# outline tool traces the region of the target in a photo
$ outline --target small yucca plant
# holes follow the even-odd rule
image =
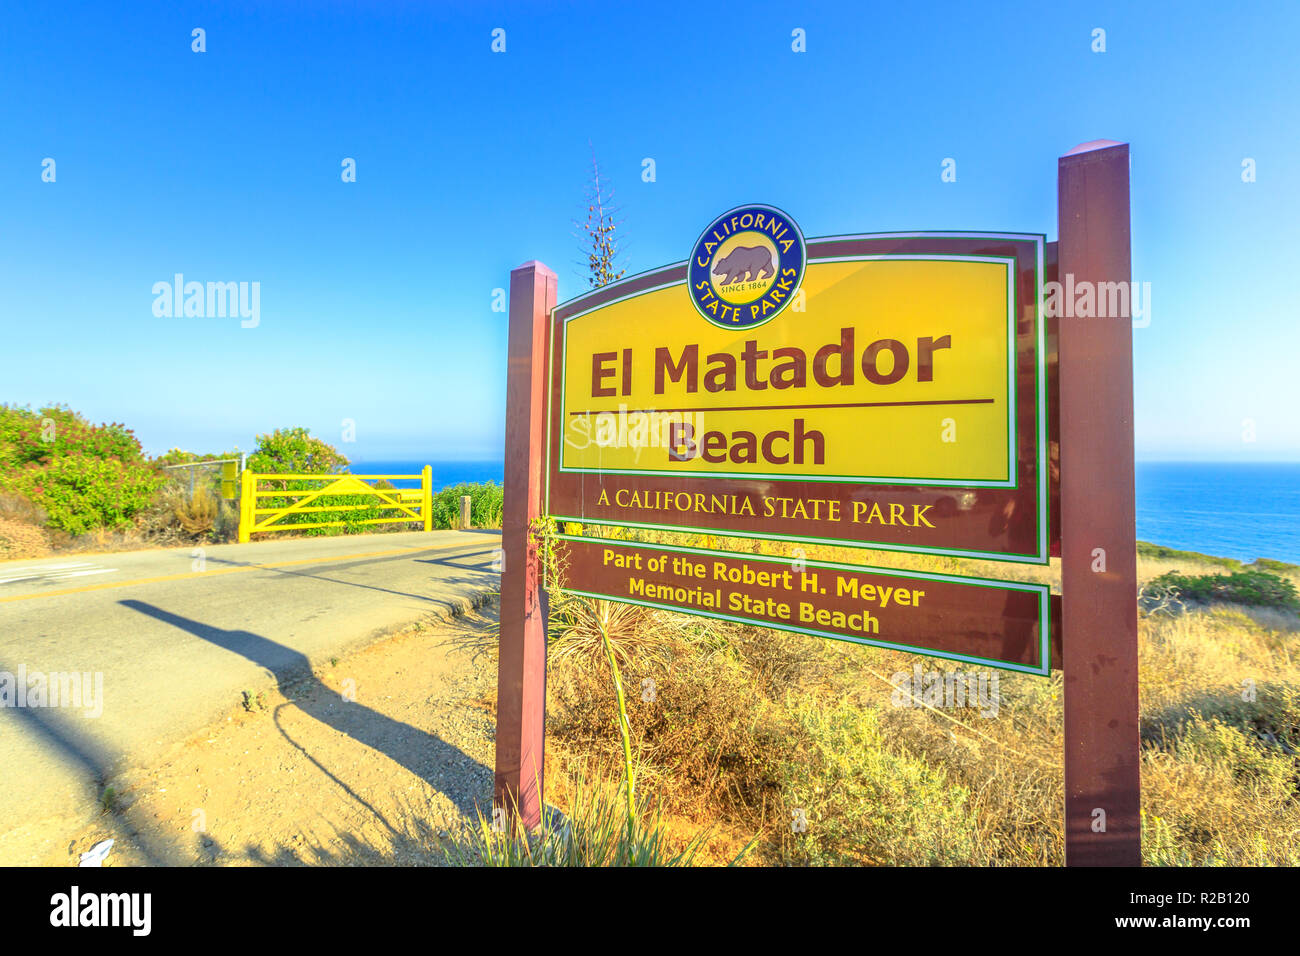
[[[186,533],[197,537],[212,530],[216,521],[219,505],[217,501],[206,486],[199,486],[190,497],[178,504],[175,509],[177,520]]]
[[[559,607],[552,610],[552,632],[554,637],[548,652],[553,661],[561,662],[571,658],[591,663],[604,659],[612,652],[620,664],[626,665],[634,655],[643,654],[655,655],[663,642],[647,627],[650,610],[641,606],[565,594]]]
[[[693,866],[707,838],[707,831],[697,834],[678,852],[668,846],[665,829],[657,811],[652,811],[643,799],[636,800],[634,823],[629,827],[626,808],[616,786],[581,782],[575,791],[572,805],[567,816],[547,807],[541,828],[531,834],[517,823],[513,829],[496,826],[479,811],[476,822],[466,826],[459,838],[442,847],[450,863],[460,865],[511,867],[561,866],[634,867]],[[731,864],[739,863],[751,847],[746,846]]]

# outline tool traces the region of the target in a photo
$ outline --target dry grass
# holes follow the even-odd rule
[[[24,496],[12,493],[0,493],[0,560],[23,560],[47,556],[51,550],[50,536],[44,528],[46,513]]]
[[[41,527],[18,519],[7,517],[0,517],[0,560],[22,560],[47,556],[50,552],[49,537]]]
[[[640,639],[628,644],[624,674],[634,743],[641,766],[638,786],[652,793],[669,818],[712,829],[722,860],[738,840],[759,834],[753,861],[785,864],[1060,865],[1063,861],[1062,699],[1060,678],[999,673],[998,715],[986,719],[973,707],[933,710],[896,705],[890,677],[920,662],[926,670],[952,671],[950,662],[642,609],[624,623]],[[1219,605],[1140,615],[1139,628],[1145,862],[1152,864],[1296,865],[1300,857],[1300,618],[1290,612]],[[571,654],[551,658],[548,727],[553,787],[575,767],[617,767],[618,733],[606,666],[595,654]],[[1059,581],[1059,563],[1042,569],[823,548],[808,557],[1012,578]],[[1217,564],[1140,557],[1139,578],[1144,582],[1170,569],[1204,574],[1234,570]],[[714,539],[698,546],[790,554],[786,545]]]

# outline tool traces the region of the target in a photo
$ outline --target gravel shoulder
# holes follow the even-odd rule
[[[491,805],[494,719],[483,701],[492,694],[496,676],[496,608],[486,606],[443,620],[430,618],[344,659],[325,663],[308,676],[233,704],[230,714],[191,738],[167,761],[139,774],[105,800],[107,807],[91,824],[72,834],[41,862],[51,866],[76,865],[80,854],[107,837],[116,841],[104,865],[410,865],[443,863],[439,838]]]

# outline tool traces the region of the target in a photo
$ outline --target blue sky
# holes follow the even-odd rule
[[[571,219],[580,216],[590,140],[624,207],[627,263],[633,272],[684,259],[700,229],[721,211],[748,201],[785,208],[809,236],[904,229],[1055,231],[1056,157],[1078,143],[1103,137],[1132,143],[1134,280],[1152,283],[1152,325],[1135,331],[1137,451],[1140,459],[1300,460],[1300,351],[1293,224],[1300,220],[1296,3],[788,4],[634,4],[188,3],[60,6],[7,2],[0,18],[0,403],[66,402],[91,417],[132,425],[148,451],[250,449],[258,432],[301,423],[335,444],[352,418],[357,441],[340,447],[355,460],[500,458],[503,438],[505,317],[490,306],[512,267],[536,257],[559,272],[561,300],[582,291]],[[235,318],[155,318],[151,286],[180,272],[188,279],[261,282],[260,326],[245,330]],[[357,160],[357,183],[340,182],[342,158]],[[957,183],[941,183],[940,162],[957,159]],[[506,53],[491,53],[491,30],[506,29]],[[206,53],[191,52],[192,28],[206,30]],[[807,53],[791,52],[793,28],[806,30]],[[1241,182],[1241,161],[1256,160],[1257,182]],[[56,160],[56,183],[41,182],[43,158]],[[656,160],[657,182],[641,182],[644,157]],[[1090,50],[1096,27],[1106,29],[1106,53]]]

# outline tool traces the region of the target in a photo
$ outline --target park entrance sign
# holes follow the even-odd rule
[[[1050,669],[1050,597],[1047,586],[921,574],[928,588],[907,588],[898,571],[806,572],[805,542],[1046,564],[1048,547],[1046,334],[1039,304],[1045,240],[1039,235],[919,233],[831,237],[805,242],[790,216],[770,206],[747,206],[723,214],[697,242],[691,260],[602,288],[556,308],[551,323],[546,512],[557,521],[785,541],[782,557],[745,557],[741,565],[783,564],[778,582],[730,579],[737,563],[724,555],[674,553],[563,536],[557,545],[568,588],[576,593],[1040,674]]]
[[[682,546],[634,543],[560,534],[555,544],[565,571],[566,590],[577,594],[898,650],[920,652],[935,657],[1041,675],[1049,672],[1050,596],[1047,584],[1002,581],[758,554],[736,554]]]
[[[1048,477],[1046,332],[1039,304],[1045,240],[1037,235],[918,233],[839,237],[809,241],[806,269],[780,311],[755,325],[747,311],[730,310],[730,322],[701,315],[695,287],[687,280],[698,260],[661,269],[591,292],[556,309],[552,328],[547,510],[556,520],[1041,563],[1048,561]]]
[[[728,210],[703,229],[686,261],[634,276],[557,305],[556,276],[538,262],[516,269],[511,277],[496,803],[535,827],[542,807],[546,649],[545,609],[534,527],[543,516],[561,527],[552,540],[566,592],[1040,675],[1064,668],[1067,863],[1129,865],[1139,862],[1135,541],[1133,519],[1131,331],[1128,321],[1059,322],[1042,311],[1044,283],[1128,283],[1128,148],[1094,142],[1059,160],[1058,243],[1033,233],[895,232],[808,239],[785,210],[757,203]],[[809,545],[1044,565],[1061,555],[1063,599],[1042,580],[1009,580],[810,558]]]

